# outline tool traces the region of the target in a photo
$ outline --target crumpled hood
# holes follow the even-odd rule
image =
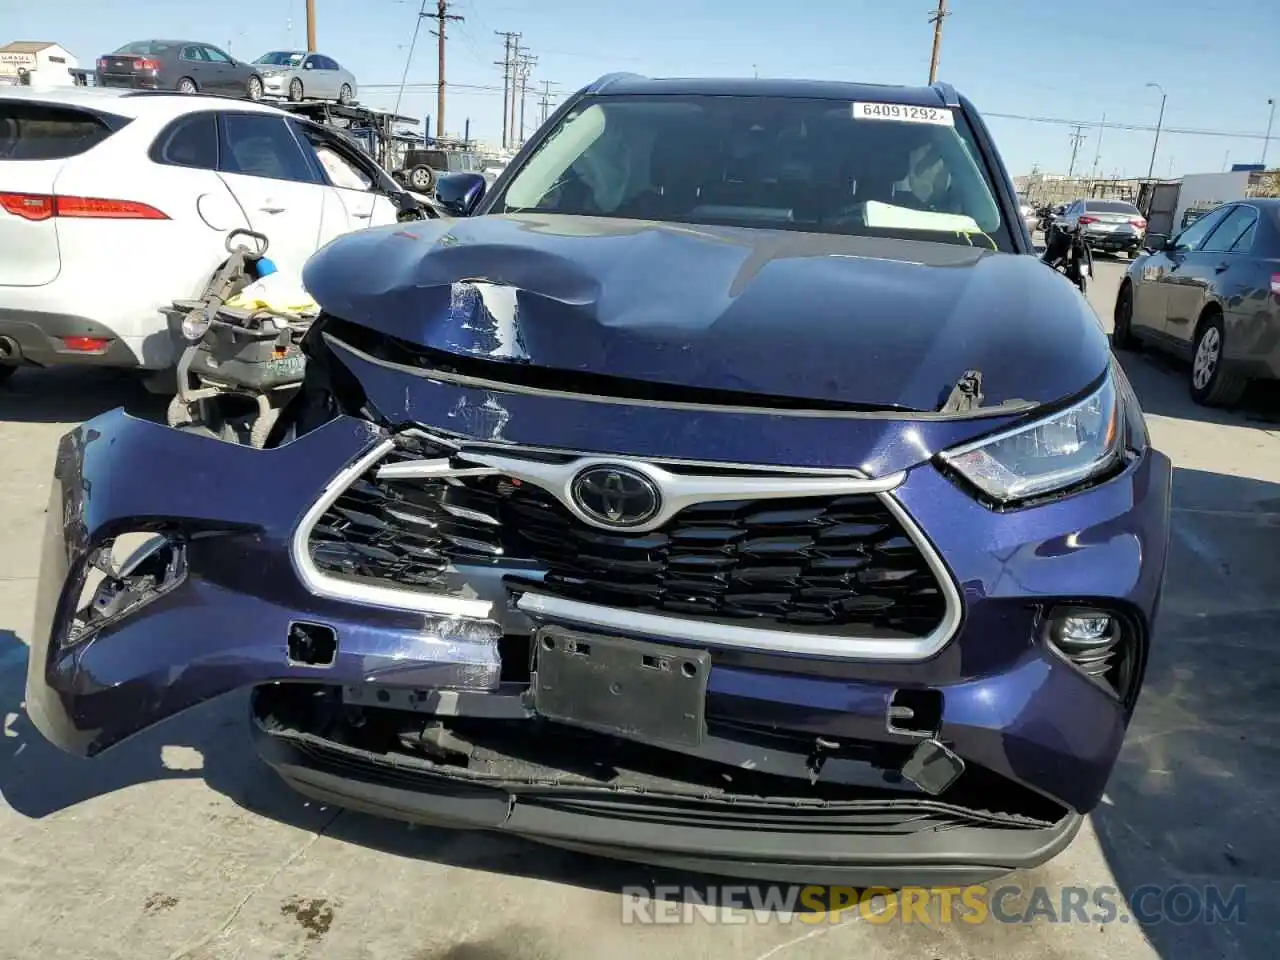
[[[694,388],[873,407],[926,411],[937,410],[967,369],[983,372],[984,406],[1012,400],[1051,402],[1076,394],[1096,378],[1108,363],[1108,343],[1094,313],[1066,280],[1031,256],[1000,254],[960,245],[776,231],[528,214],[414,223],[347,233],[320,250],[305,267],[303,283],[326,312],[423,347],[497,362],[488,376],[501,380],[503,362]]]

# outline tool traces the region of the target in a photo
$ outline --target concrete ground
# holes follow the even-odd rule
[[[311,805],[282,786],[249,752],[241,698],[210,705],[160,727],[95,761],[75,761],[49,747],[27,721],[21,704],[41,528],[55,439],[73,423],[123,402],[153,415],[158,405],[124,380],[105,376],[19,373],[0,396],[0,770],[0,958],[340,958],[344,960],[523,960],[531,958],[802,958],[895,957],[942,960],[1101,956],[1120,958],[1259,958],[1273,955],[1280,856],[1280,742],[1275,710],[1280,694],[1273,657],[1280,624],[1280,568],[1274,549],[1280,518],[1280,436],[1273,397],[1257,397],[1238,412],[1212,413],[1191,405],[1179,364],[1127,353],[1122,359],[1146,407],[1155,443],[1174,459],[1176,512],[1167,594],[1144,696],[1105,802],[1072,847],[1049,865],[1006,882],[1047,887],[1056,905],[1062,886],[1108,887],[1139,896],[1146,885],[1245,886],[1243,923],[1142,923],[1123,909],[1116,923],[943,923],[876,923],[853,912],[835,923],[806,924],[781,915],[739,924],[622,925],[621,887],[652,882],[701,883],[486,836],[416,829]],[[1123,265],[1101,261],[1091,299],[1107,325]]]

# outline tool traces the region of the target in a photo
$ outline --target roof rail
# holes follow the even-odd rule
[[[599,78],[588,87],[589,92],[596,93],[602,92],[608,85],[621,80],[646,80],[650,78],[634,72],[624,72],[626,71],[607,74]]]
[[[949,83],[938,81],[931,85],[933,89],[937,92],[943,101],[944,105],[948,107],[957,107],[960,105],[958,95],[956,91]]]

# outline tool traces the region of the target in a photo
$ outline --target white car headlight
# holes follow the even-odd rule
[[[940,455],[944,462],[981,491],[1001,503],[1019,501],[1072,487],[1112,468],[1123,455],[1123,422],[1114,381],[1110,373],[1102,386],[1085,399],[1042,420],[956,448]]]

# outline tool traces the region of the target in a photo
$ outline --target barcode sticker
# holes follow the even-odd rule
[[[874,102],[853,102],[852,107],[853,118],[863,120],[875,120],[931,124],[955,127],[954,113],[950,109],[938,107],[925,107],[901,104]]]

